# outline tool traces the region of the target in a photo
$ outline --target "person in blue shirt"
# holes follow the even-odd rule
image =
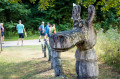
[[[49,33],[50,35],[49,30],[49,23],[47,23],[46,28],[46,34],[49,38]]]
[[[44,22],[42,22],[42,23],[39,27],[40,34],[39,41],[40,43],[41,41],[40,42],[41,36],[44,36],[44,40],[46,40],[45,31],[44,26]]]
[[[19,45],[19,42],[22,38],[22,47],[23,45],[24,36],[25,28],[24,30],[24,25],[23,25],[21,20],[19,20],[19,24],[17,24],[16,29],[17,27],[19,37],[17,45]]]

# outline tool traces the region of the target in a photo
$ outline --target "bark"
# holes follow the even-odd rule
[[[59,76],[62,75],[62,66],[60,57],[60,53],[55,51],[56,50],[52,50],[52,66],[54,70],[55,74],[55,76]]]
[[[79,79],[99,79],[97,78],[99,73],[98,70],[98,66],[97,61],[96,54],[94,50],[95,49],[91,49],[84,51],[78,48],[75,55],[76,57],[76,72],[78,76],[76,77]]]
[[[43,45],[42,43],[42,52],[44,53],[44,57],[46,57],[46,45],[45,44]]]
[[[45,41],[45,44],[48,50],[48,61],[51,61],[51,51],[52,53],[51,48],[49,45],[47,41]]]

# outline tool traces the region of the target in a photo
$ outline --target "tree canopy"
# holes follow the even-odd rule
[[[35,31],[38,31],[38,28],[42,21],[45,21],[45,23],[49,22],[51,24],[56,24],[57,31],[62,31],[70,29],[73,27],[73,22],[71,18],[72,17],[72,13],[73,3],[75,3],[81,5],[82,9],[81,14],[82,18],[84,19],[88,18],[88,11],[87,9],[88,5],[92,4],[93,5],[96,7],[96,15],[94,21],[94,25],[96,29],[98,29],[102,28],[106,31],[110,28],[120,28],[120,13],[119,9],[120,1],[118,0],[81,0],[0,0],[0,18],[0,22],[4,22],[4,26],[6,30],[9,30],[4,34],[8,35],[12,33],[17,34],[16,29],[16,24],[17,24],[19,19],[21,19],[23,23],[24,24],[27,31],[29,31],[29,34],[33,34],[37,32]]]
[[[100,5],[101,7],[101,11],[108,11],[112,8],[116,9],[117,10],[117,14],[120,15],[120,0],[77,0],[77,4],[80,4],[84,6],[84,7],[88,7],[89,5],[94,4],[96,8],[97,10]]]

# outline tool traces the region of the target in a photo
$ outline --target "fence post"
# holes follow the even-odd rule
[[[51,48],[48,43],[49,42],[45,41],[45,44],[48,50],[48,61],[51,61]]]
[[[46,57],[46,47],[45,43],[43,44],[42,45],[42,52],[44,53],[44,57]]]
[[[55,74],[55,76],[59,76],[62,75],[63,71],[62,70],[62,66],[60,56],[60,52],[56,52],[56,51],[52,49],[52,57],[51,66],[54,70]]]

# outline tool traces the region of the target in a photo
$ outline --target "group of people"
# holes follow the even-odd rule
[[[53,24],[53,26],[49,23],[48,22],[45,28],[44,26],[44,22],[42,22],[42,23],[39,27],[40,34],[39,41],[40,42],[41,42],[40,38],[41,40],[41,36],[44,36],[44,39],[45,41],[47,36],[49,38],[50,33],[51,34],[55,34],[56,32],[55,24]]]
[[[40,38],[41,40],[41,36],[44,36],[44,42],[46,39],[46,35],[48,38],[50,34],[55,34],[56,32],[55,24],[53,24],[53,27],[51,24],[47,23],[46,27],[44,27],[44,22],[42,22],[42,23],[39,27],[40,34],[39,41],[40,42],[41,42]],[[23,46],[24,35],[24,31],[26,33],[24,26],[25,25],[23,25],[21,20],[20,19],[18,23],[20,24],[17,24],[16,28],[18,32],[19,37],[17,45],[19,45],[19,41],[22,40],[22,44],[21,45]],[[4,38],[4,30],[3,23],[0,23],[1,33],[1,38],[3,44]]]

